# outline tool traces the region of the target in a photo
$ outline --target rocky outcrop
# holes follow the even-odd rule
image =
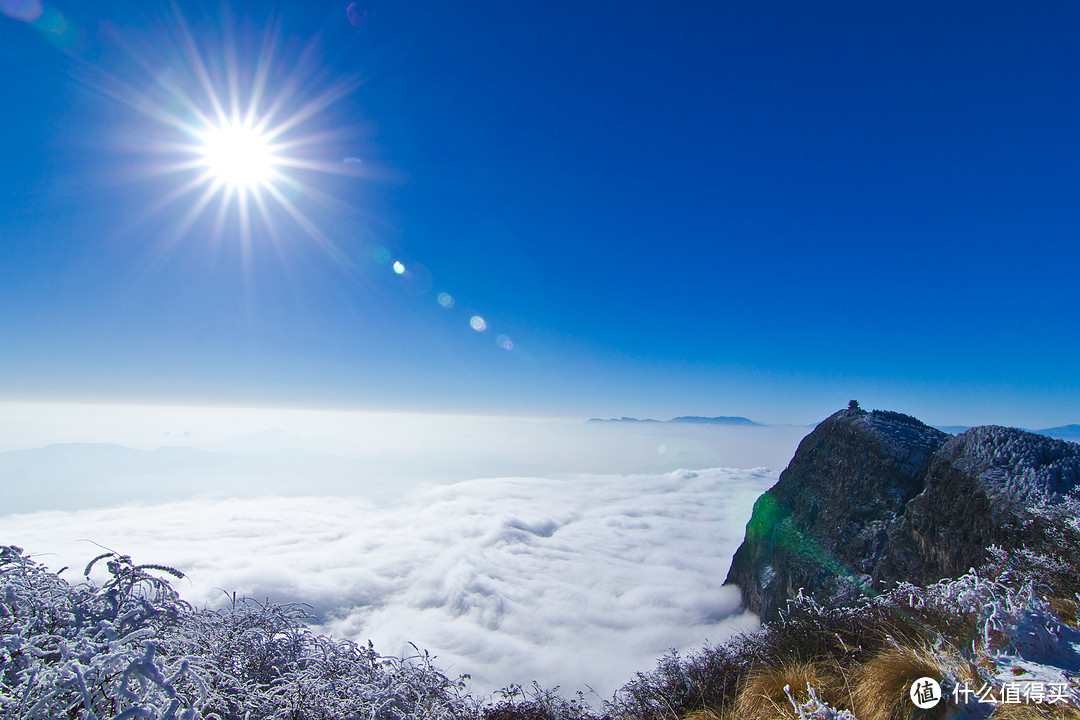
[[[984,561],[991,543],[1013,549],[1024,545],[1038,510],[1077,493],[1080,470],[1080,446],[1011,428],[978,427],[953,437],[898,412],[864,411],[854,406],[830,416],[805,438],[776,484],[759,498],[726,580],[741,587],[745,606],[768,621],[801,589],[827,602],[841,602],[856,595],[902,581],[923,584],[962,573]]]
[[[932,457],[923,492],[909,503],[905,513],[890,526],[885,556],[875,570],[874,579],[884,582],[902,580],[920,585],[961,574],[985,561],[987,548],[994,544],[1013,552],[1038,540],[1031,527],[1044,510],[1077,493],[1080,480],[1080,445],[1004,426],[975,427],[947,441]]]

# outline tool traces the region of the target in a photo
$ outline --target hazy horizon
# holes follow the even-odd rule
[[[0,398],[0,408],[7,416],[8,423],[0,419],[0,452],[15,448],[11,438],[22,437],[19,449],[27,449],[35,428],[40,428],[37,437],[44,438],[65,425],[72,429],[81,427],[75,417],[83,413],[108,426],[122,415],[131,413],[142,421],[149,417],[161,418],[172,413],[190,417],[208,414],[229,415],[286,414],[333,417],[468,418],[477,420],[519,422],[585,423],[590,420],[648,419],[664,423],[679,417],[743,417],[763,427],[793,427],[810,429],[833,413],[847,407],[847,401],[824,405],[820,414],[812,416],[802,412],[763,417],[746,408],[715,407],[702,409],[698,403],[695,411],[677,411],[666,414],[643,410],[636,414],[608,408],[608,412],[554,413],[473,412],[451,408],[397,408],[368,407],[345,402],[284,401],[270,398],[237,402],[232,398],[191,397],[183,400],[173,397],[164,400],[120,398],[109,399],[8,396]],[[1080,423],[1080,409],[1076,416],[1041,413],[1036,409],[1017,415],[987,416],[985,411],[958,411],[927,416],[910,407],[882,405],[852,397],[866,410],[886,410],[908,414],[933,427],[973,427],[979,425],[1001,425],[1036,430]],[[84,437],[93,437],[94,429],[82,427],[88,434]],[[60,419],[66,414],[73,418],[69,423]]]

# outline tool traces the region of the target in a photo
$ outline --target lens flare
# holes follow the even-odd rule
[[[349,23],[356,27],[363,27],[367,20],[368,16],[368,10],[357,3],[353,2],[348,5],[346,9],[346,13]]]
[[[505,350],[513,350],[514,345],[510,338],[504,334],[499,334],[496,339],[496,345]]]
[[[395,261],[393,264],[393,269],[396,274],[401,275],[405,273],[406,269],[404,265],[399,261]]]
[[[75,25],[53,5],[46,6],[41,0],[0,0],[0,14],[17,21],[25,22],[37,30],[45,40],[59,50],[68,50],[75,46],[85,33],[85,29]]]
[[[470,325],[476,332],[481,332],[487,329],[487,324],[483,317],[477,315],[473,315],[470,320]]]
[[[449,309],[453,307],[455,303],[454,298],[450,294],[445,292],[441,292],[437,297],[438,303],[443,307]]]
[[[0,0],[0,12],[7,16],[16,20],[27,22],[32,22],[38,20],[44,13],[44,7],[41,0]]]

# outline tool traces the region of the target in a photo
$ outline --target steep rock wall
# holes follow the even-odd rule
[[[806,437],[776,484],[756,501],[743,543],[734,558],[725,582],[741,587],[745,606],[769,621],[802,589],[826,602],[839,602],[902,580],[922,584],[961,574],[985,561],[990,544],[1017,549],[1032,539],[1033,519],[1042,508],[1079,493],[1080,445],[1008,428],[979,426],[954,438],[904,414],[884,411],[865,412],[854,407],[831,415]]]

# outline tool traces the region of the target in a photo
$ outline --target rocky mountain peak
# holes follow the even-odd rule
[[[768,621],[802,589],[826,601],[841,600],[901,581],[925,583],[964,572],[984,559],[991,543],[1010,548],[1022,545],[1025,512],[1079,493],[1080,445],[1003,427],[978,427],[952,437],[905,414],[888,411],[865,412],[855,402],[820,423],[803,441],[777,483],[758,499],[742,545],[735,555],[726,581],[742,588],[745,605]]]

